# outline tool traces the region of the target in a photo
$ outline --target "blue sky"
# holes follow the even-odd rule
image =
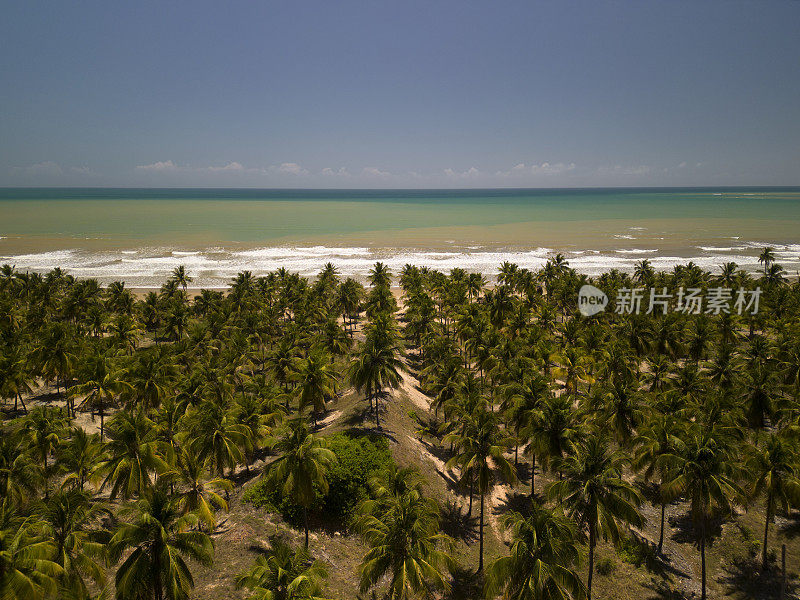
[[[800,0],[675,0],[499,2],[440,1],[354,2],[59,2],[3,0],[0,24],[0,185],[63,185],[277,187],[532,187],[654,185],[800,185]]]

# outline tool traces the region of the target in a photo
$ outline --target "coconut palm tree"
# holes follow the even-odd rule
[[[46,500],[49,494],[49,481],[58,465],[56,464],[50,465],[48,461],[50,457],[58,448],[65,433],[67,421],[59,407],[40,406],[31,411],[22,422],[22,436],[27,438],[30,450],[38,462],[41,470],[41,479],[44,483],[44,492]]]
[[[154,423],[141,412],[132,414],[126,411],[121,411],[112,419],[108,429],[109,440],[106,446],[107,459],[100,464],[96,472],[97,478],[103,478],[101,487],[111,486],[110,496],[112,500],[119,496],[126,500],[135,495],[141,495],[152,486],[156,475],[168,471],[169,467],[159,451],[161,444],[157,439],[157,430]]]
[[[192,277],[188,276],[184,265],[178,265],[172,272],[171,279],[178,285],[182,287],[185,293],[189,283],[193,281]]]
[[[117,570],[115,578],[117,600],[130,600],[146,598],[156,600],[186,600],[195,585],[186,557],[207,566],[213,563],[214,547],[211,539],[205,532],[189,530],[197,523],[197,518],[191,513],[182,516],[178,498],[169,496],[163,483],[146,490],[138,501],[121,509],[120,516],[125,520],[118,528],[109,542],[109,551],[112,563],[118,562],[122,557],[126,557]]]
[[[266,364],[271,371],[277,383],[282,386],[284,391],[289,391],[289,384],[293,378],[293,374],[296,370],[298,359],[295,347],[292,340],[287,337],[283,337],[278,343],[272,352],[268,353]]]
[[[114,317],[111,321],[108,327],[109,339],[113,346],[126,354],[131,355],[136,349],[139,338],[142,332],[137,323],[129,314],[121,314]]]
[[[60,384],[65,384],[72,374],[76,363],[76,335],[75,328],[69,324],[61,322],[54,322],[37,336],[38,344],[34,347],[33,356],[40,372],[46,379],[51,380],[55,379],[57,392],[60,392]]]
[[[176,496],[179,500],[182,514],[195,513],[201,524],[205,524],[209,532],[213,531],[216,526],[216,520],[214,514],[216,508],[228,511],[228,503],[218,492],[222,491],[229,493],[233,488],[233,483],[229,480],[219,477],[210,477],[211,467],[211,458],[200,459],[194,452],[186,448],[181,448],[176,458],[174,469],[165,475],[165,480],[177,482],[177,491]]]
[[[682,442],[679,436],[680,430],[680,423],[674,415],[654,412],[647,420],[634,441],[636,452],[633,464],[634,468],[642,470],[646,481],[650,481],[653,477],[657,477],[660,512],[660,527],[657,551],[660,555],[663,550],[666,501],[662,492],[663,485],[669,478],[668,466],[665,462],[665,458],[678,452]]]
[[[99,441],[99,434],[87,434],[83,428],[73,426],[68,440],[62,444],[58,455],[58,459],[64,467],[67,474],[63,485],[67,487],[74,485],[80,492],[84,491],[85,486],[102,459],[103,447]]]
[[[223,476],[227,467],[232,475],[237,465],[245,458],[243,450],[247,448],[249,431],[247,427],[237,422],[235,412],[226,409],[227,396],[222,398],[204,401],[187,410],[184,419],[186,429],[181,434],[182,439],[201,459],[210,458],[216,475]]]
[[[178,374],[178,368],[173,355],[166,347],[161,346],[144,350],[138,353],[132,364],[126,372],[124,378],[130,388],[125,395],[127,406],[135,405],[149,409],[157,409],[166,396],[171,393]]]
[[[384,578],[388,579],[387,599],[395,600],[407,600],[430,594],[433,590],[449,590],[448,570],[455,565],[449,553],[450,539],[439,530],[439,509],[436,501],[423,497],[416,488],[388,497],[386,503],[382,505],[364,505],[355,526],[369,546],[360,566],[360,592],[364,594]],[[378,506],[382,509],[374,510]]]
[[[764,273],[766,277],[770,264],[774,262],[775,258],[774,248],[770,247],[764,247],[761,252],[759,256],[759,263],[764,264]]]
[[[303,508],[305,545],[307,549],[309,538],[308,511],[316,497],[315,488],[324,493],[328,490],[328,471],[336,461],[336,456],[327,446],[325,439],[310,432],[306,424],[298,419],[291,419],[282,437],[274,445],[274,450],[282,455],[267,467],[265,474],[271,485],[278,489],[295,503]]]
[[[372,335],[368,334],[367,338],[361,345],[349,367],[349,379],[358,392],[365,391],[367,402],[375,401],[375,412],[376,428],[380,430],[380,423],[378,399],[385,388],[397,388],[401,380],[400,372],[403,366],[399,356],[400,350],[399,346],[395,341],[380,334]]]
[[[506,515],[502,519],[503,526],[511,531],[512,539],[509,554],[496,559],[487,569],[485,584],[486,597],[492,599],[500,595],[505,600],[579,600],[586,597],[586,590],[575,568],[579,561],[579,556],[577,532],[573,523],[563,515],[534,504],[529,515],[525,517],[515,511]]]
[[[130,385],[124,378],[122,371],[118,368],[113,359],[98,352],[87,359],[87,370],[84,382],[73,387],[70,392],[73,397],[85,396],[79,408],[85,406],[98,413],[100,417],[100,437],[102,443],[105,433],[105,417],[108,410],[114,406],[119,395],[131,389]]]
[[[728,262],[721,265],[720,268],[719,282],[728,288],[733,288],[735,283],[738,266],[735,262]]]
[[[459,468],[462,473],[469,473],[476,480],[480,497],[479,538],[479,559],[478,572],[482,572],[483,568],[485,496],[490,492],[496,479],[495,470],[499,471],[500,476],[504,481],[511,482],[515,481],[516,475],[512,464],[505,458],[504,453],[514,442],[499,428],[499,414],[487,409],[485,402],[481,402],[478,406],[467,418],[462,430],[444,437],[444,443],[453,443],[456,448],[456,455],[445,464],[448,469]]]
[[[384,287],[388,288],[390,286],[392,274],[390,269],[382,262],[376,262],[375,264],[368,274],[367,278],[371,286],[376,287]]]
[[[526,430],[526,435],[531,441],[532,449],[535,450],[541,465],[545,471],[551,471],[559,466],[559,461],[578,439],[580,435],[580,420],[574,408],[572,399],[566,395],[548,397],[542,402],[540,416],[530,422]]]
[[[735,461],[733,450],[719,431],[712,427],[695,426],[688,429],[684,440],[676,453],[664,456],[671,476],[663,487],[664,497],[668,500],[686,496],[690,502],[692,519],[698,536],[701,558],[701,599],[706,600],[706,559],[705,555],[708,523],[711,517],[720,513],[727,514],[731,512],[733,500],[743,497],[743,492],[736,482]]]
[[[253,592],[247,600],[322,600],[322,581],[327,578],[327,571],[321,561],[313,560],[305,548],[292,549],[286,542],[278,538],[271,538],[269,550],[257,557],[255,563],[247,570],[236,576],[236,589],[246,588]]]
[[[589,533],[589,560],[587,582],[587,599],[591,600],[592,584],[594,568],[594,553],[598,535],[618,542],[626,526],[640,527],[645,522],[638,509],[642,499],[635,487],[623,478],[623,468],[629,461],[621,452],[609,450],[607,441],[596,434],[588,437],[574,447],[575,452],[560,460],[558,468],[563,474],[563,479],[550,484],[547,494],[550,498],[558,498],[571,516]]]
[[[333,395],[333,388],[337,374],[327,354],[321,351],[311,351],[307,357],[298,364],[297,370],[293,375],[293,380],[297,382],[296,390],[298,397],[300,412],[310,406],[314,422],[314,427],[317,427],[317,413],[325,410],[326,403]]]
[[[21,394],[32,392],[35,372],[31,367],[30,355],[19,336],[13,336],[9,343],[5,344],[0,352],[0,398],[14,398],[14,412],[17,413],[19,403],[27,414],[27,408]]]
[[[10,502],[14,502],[16,506],[21,506],[29,496],[34,496],[39,480],[39,472],[31,462],[26,442],[18,431],[3,424],[0,428],[0,497]]]
[[[101,515],[107,512],[100,504],[92,502],[88,494],[79,490],[61,490],[52,496],[39,511],[44,533],[54,546],[55,551],[53,561],[63,569],[61,584],[65,591],[65,596],[88,600],[91,596],[87,584],[87,580],[100,588],[104,585],[106,577],[106,560],[105,543],[109,537],[101,530],[94,529],[93,524]]]
[[[762,570],[767,571],[767,550],[769,526],[778,511],[788,512],[790,506],[797,506],[800,502],[800,481],[797,470],[798,458],[795,444],[780,433],[772,432],[761,446],[752,445],[746,463],[746,471],[752,479],[750,497],[765,496],[765,520],[762,550]]]
[[[636,263],[634,270],[634,280],[646,287],[650,286],[655,275],[655,271],[652,266],[651,262],[647,259],[643,259]]]
[[[63,568],[54,560],[55,550],[53,542],[43,535],[42,524],[34,517],[22,518],[12,507],[8,498],[4,498],[0,503],[0,598],[7,600],[43,600],[54,597],[58,587],[58,582],[64,573]]]
[[[249,393],[237,398],[235,405],[232,410],[232,414],[236,423],[241,426],[245,436],[245,463],[248,473],[256,451],[263,447],[271,431],[271,427],[277,423],[283,418],[284,414],[278,403],[279,398],[277,393],[270,398],[265,398],[261,395],[272,391],[258,385],[255,393]]]
[[[353,330],[352,325],[353,319],[357,312],[363,293],[363,287],[357,282],[350,277],[343,282],[339,286],[337,294],[337,304],[342,314],[343,324],[348,327],[351,337],[353,334]]]

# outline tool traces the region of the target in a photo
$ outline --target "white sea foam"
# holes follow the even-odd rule
[[[726,252],[747,250],[749,247],[745,246],[719,247],[713,246],[697,246],[697,248],[706,252]]]
[[[514,248],[456,247],[447,250],[309,246],[301,247],[280,246],[238,250],[210,248],[189,251],[164,248],[143,248],[136,250],[91,251],[68,249],[0,257],[0,263],[15,264],[18,270],[44,272],[58,266],[77,277],[93,277],[105,284],[115,280],[124,280],[131,286],[149,287],[161,285],[177,266],[184,265],[198,287],[223,287],[238,273],[247,269],[258,276],[282,268],[308,276],[316,275],[325,263],[332,262],[343,276],[350,276],[363,280],[376,261],[382,261],[397,275],[406,263],[445,271],[460,268],[494,277],[501,262],[509,261],[529,269],[540,269],[556,250],[549,248],[518,249]],[[621,248],[605,252],[594,249],[561,250],[571,265],[580,272],[595,275],[612,268],[630,272],[645,255],[656,269],[668,270],[690,261],[705,269],[716,271],[722,263],[734,261],[742,268],[754,271],[759,270],[758,255],[763,243],[753,242],[731,247],[702,246],[697,248],[704,254],[697,256],[661,255],[657,249]],[[777,259],[791,273],[800,268],[800,244],[774,245]]]

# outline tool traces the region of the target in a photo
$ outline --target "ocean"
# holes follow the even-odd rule
[[[800,188],[516,189],[472,190],[329,190],[1,188],[0,193],[0,263],[15,265],[18,270],[43,272],[58,266],[78,277],[95,277],[103,283],[121,279],[133,287],[158,287],[175,267],[184,264],[197,287],[224,287],[237,272],[247,269],[258,275],[283,267],[306,276],[316,274],[327,261],[335,264],[342,275],[363,278],[375,260],[386,262],[396,273],[406,262],[447,271],[455,266],[493,276],[502,261],[508,260],[528,268],[537,268],[558,251],[578,270],[592,275],[613,268],[632,270],[635,263],[646,257],[659,270],[690,261],[711,270],[730,260],[749,270],[757,270],[760,248],[774,246],[778,261],[793,276],[800,268]]]

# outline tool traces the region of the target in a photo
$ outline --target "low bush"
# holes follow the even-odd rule
[[[644,565],[648,570],[653,570],[658,562],[654,546],[645,540],[635,538],[635,537],[621,539],[617,549],[617,554],[623,561],[636,566],[637,568]]]
[[[332,519],[346,525],[349,521],[357,504],[369,495],[368,481],[394,463],[387,439],[381,436],[371,435],[354,436],[346,433],[337,433],[328,438],[329,447],[337,455],[337,462],[328,474],[329,489],[326,495],[316,489],[317,499],[311,509],[311,513],[324,514],[326,520]],[[278,512],[291,524],[299,526],[302,522],[302,508],[283,495],[280,489],[271,487],[268,481],[262,480],[250,486],[243,496],[243,500],[257,507],[262,507],[271,512]]]
[[[760,553],[761,547],[761,542],[756,537],[751,529],[745,525],[739,523],[738,526],[743,542],[745,548],[750,558],[755,558]]]
[[[616,569],[616,564],[613,559],[609,557],[605,557],[598,560],[596,564],[596,571],[599,575],[604,576],[608,576],[612,574]]]

